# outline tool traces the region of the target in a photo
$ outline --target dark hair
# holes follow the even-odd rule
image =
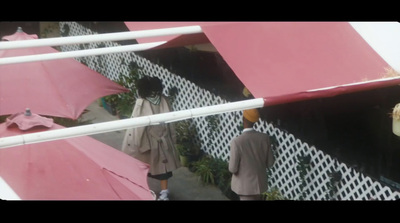
[[[162,83],[160,79],[156,77],[152,77],[146,76],[142,78],[137,80],[135,85],[138,91],[139,96],[143,98],[149,97],[162,94],[163,88]]]
[[[152,90],[155,94],[162,94],[163,88],[162,83],[160,79],[156,77],[151,77],[150,79],[150,83]]]

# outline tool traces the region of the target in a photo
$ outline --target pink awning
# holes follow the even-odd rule
[[[21,200],[154,200],[153,193],[148,186],[147,175],[150,166],[89,136],[71,138],[16,146],[0,150],[0,176]],[[0,138],[25,134],[56,130],[66,128],[53,122],[53,120],[34,113],[20,112],[8,117],[6,122],[0,124]]]
[[[169,41],[163,47],[180,46],[206,42],[205,37],[218,51],[237,76],[256,98],[264,97],[267,105],[271,105],[321,97],[329,97],[341,94],[395,85],[400,83],[400,77],[392,77],[386,78],[386,69],[390,69],[389,65],[357,32],[349,23],[345,22],[158,22],[125,22],[129,30],[139,30],[196,25],[200,25],[205,35],[201,38],[201,34],[196,34],[196,39],[189,40],[191,35],[162,38]],[[153,41],[155,39],[138,39],[138,42]],[[199,38],[203,40],[196,42]]]
[[[9,115],[23,111],[28,107],[36,114],[77,119],[87,107],[97,99],[105,96],[130,91],[73,58],[54,60],[32,62],[17,64],[6,64],[0,66],[0,115]],[[7,58],[42,54],[57,53],[58,51],[52,47],[48,46],[28,48],[0,50],[0,58]],[[14,34],[2,37],[3,41],[20,41],[37,39],[37,34],[28,34],[19,29]]]

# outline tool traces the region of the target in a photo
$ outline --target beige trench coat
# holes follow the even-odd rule
[[[127,154],[150,165],[150,173],[153,175],[161,174],[172,171],[180,167],[179,156],[176,149],[176,139],[175,128],[172,122],[166,124],[154,125],[150,126],[127,129],[122,146],[122,151]],[[171,111],[170,106],[166,98],[162,95],[160,105],[155,105],[144,99],[137,99],[131,117],[136,117],[152,115]]]

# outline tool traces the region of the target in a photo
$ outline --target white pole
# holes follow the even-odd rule
[[[50,46],[54,46],[76,44],[86,43],[93,42],[116,41],[141,38],[161,36],[189,34],[202,33],[202,30],[200,26],[183,26],[185,27],[180,27],[157,29],[136,31],[122,32],[109,33],[103,34],[98,34],[79,36],[59,37],[28,40],[14,41],[8,41],[0,42],[0,50],[8,49],[25,48],[31,47]]]
[[[0,149],[20,145],[36,143],[56,140],[87,135],[90,135],[139,127],[164,123],[174,122],[195,117],[205,116],[254,108],[259,108],[264,106],[265,101],[262,97],[261,98],[253,99],[223,104],[185,110],[140,117],[126,119],[93,124],[47,131],[13,136],[0,138]]]
[[[102,48],[83,50],[52,53],[43,54],[39,54],[24,56],[8,57],[4,58],[0,58],[0,65],[30,62],[60,59],[78,57],[98,55],[114,53],[139,51],[147,50],[163,44],[167,41],[159,41],[161,42],[156,42],[139,44],[120,46]]]

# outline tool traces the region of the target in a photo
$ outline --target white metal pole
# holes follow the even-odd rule
[[[31,40],[12,41],[8,41],[0,42],[0,50],[8,49],[25,48],[31,47],[50,46],[54,46],[76,44],[86,43],[93,42],[116,41],[141,38],[161,36],[174,35],[193,34],[198,33],[202,33],[202,30],[200,26],[186,26],[182,27],[178,27],[157,29],[136,31],[120,32],[102,34],[98,34],[79,36],[58,37],[52,38],[35,39]]]
[[[93,49],[82,50],[74,51],[59,52],[55,53],[39,54],[24,56],[8,57],[4,58],[0,58],[0,65],[30,62],[60,59],[69,58],[89,56],[106,54],[115,53],[126,52],[141,51],[150,49],[163,44],[167,41],[159,41],[161,42],[156,42],[130,45],[110,47]]]
[[[151,125],[156,125],[162,123],[174,122],[186,119],[229,112],[254,108],[259,108],[264,106],[265,101],[262,97],[261,98],[253,99],[223,104],[185,110],[159,114],[126,119],[93,124],[47,131],[0,138],[0,149],[20,145],[36,143],[56,140],[88,135],[103,133]]]

